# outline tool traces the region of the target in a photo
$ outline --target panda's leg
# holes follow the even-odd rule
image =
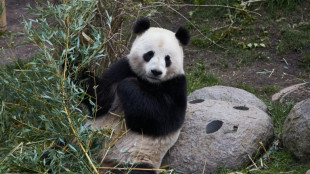
[[[139,163],[141,164],[137,164],[135,167],[135,168],[150,169],[154,169],[154,168],[151,164],[145,163]],[[133,170],[128,174],[156,174],[156,172],[154,171],[145,171],[141,170],[139,171],[135,170]]]

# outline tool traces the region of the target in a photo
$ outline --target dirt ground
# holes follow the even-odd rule
[[[24,42],[28,39],[24,36],[20,36],[19,32],[24,32],[23,19],[23,18],[27,19],[35,17],[34,16],[28,13],[27,4],[34,8],[35,6],[35,1],[33,0],[6,0],[7,25],[7,30],[5,34],[5,35],[10,36],[5,39],[2,37],[0,37],[0,49],[3,49],[4,51],[0,51],[0,64],[8,63],[8,59],[24,59],[33,56],[36,52],[36,48],[32,45]]]
[[[263,26],[264,20],[259,18],[255,21],[257,29],[258,28],[268,27],[270,37],[269,44],[269,48],[258,50],[270,60],[255,60],[248,65],[240,66],[239,67],[235,65],[235,61],[230,58],[226,59],[228,66],[224,68],[218,65],[220,59],[224,58],[224,54],[217,52],[213,52],[212,49],[203,49],[195,47],[191,44],[185,48],[185,68],[195,67],[195,63],[202,59],[205,62],[207,71],[220,79],[223,85],[232,86],[236,86],[239,84],[244,84],[259,91],[263,90],[267,87],[276,87],[282,89],[297,84],[310,82],[310,72],[301,67],[300,64],[303,55],[297,51],[288,53],[281,55],[277,54],[277,47],[281,40],[279,28],[276,24],[270,24],[270,26]],[[310,97],[310,85],[303,85],[285,97],[287,98],[282,101],[290,101],[297,102]],[[186,22],[186,20],[182,19],[177,20],[172,17],[165,17],[164,25],[169,26],[169,29],[174,29],[174,25],[179,25]],[[305,6],[299,14],[293,14],[296,16],[300,15],[300,20],[295,22],[306,22],[310,19],[301,14],[307,13],[307,9]],[[191,18],[187,15],[191,9],[183,9],[181,13],[190,19]],[[203,36],[197,35],[193,37],[201,37]],[[287,16],[289,19],[291,16]]]
[[[199,49],[191,45],[185,48],[185,68],[193,67],[195,63],[203,59],[207,66],[207,71],[213,74],[220,79],[223,85],[234,86],[239,83],[246,84],[257,89],[261,89],[268,86],[279,86],[281,89],[299,83],[310,82],[310,74],[299,66],[301,55],[296,52],[282,56],[277,55],[275,48],[278,42],[278,38],[274,37],[270,42],[270,48],[263,53],[270,58],[270,61],[262,61],[264,60],[255,61],[249,65],[240,67],[233,66],[231,62],[228,68],[222,68],[217,66],[213,66],[212,63],[217,62],[222,55],[218,53],[214,53],[209,49]],[[7,20],[7,31],[6,35],[11,36],[6,38],[0,37],[0,48],[4,50],[5,54],[0,50],[0,64],[4,64],[8,62],[8,59],[24,59],[33,56],[36,52],[36,47],[30,44],[23,44],[28,39],[23,36],[18,36],[20,31],[25,31],[22,23],[23,19],[35,18],[34,16],[28,13],[26,7],[29,3],[31,7],[35,7],[35,0],[26,0],[22,1],[18,0],[6,0]],[[176,19],[172,17],[162,16],[159,22],[165,27],[167,27],[172,30],[176,30],[179,25],[186,22],[182,17]],[[298,94],[298,96],[290,98],[299,98],[296,100],[300,100],[310,96],[310,87],[304,87]],[[278,31],[273,31],[276,36]]]

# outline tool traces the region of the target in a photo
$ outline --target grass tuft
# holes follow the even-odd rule
[[[239,88],[251,93],[254,94],[258,91],[257,90],[249,85],[242,82],[237,83],[236,85],[233,85],[237,88]]]
[[[194,91],[203,87],[209,86],[220,85],[221,83],[221,81],[213,75],[209,73],[207,73],[206,69],[206,65],[201,61],[197,63],[196,64],[196,65],[190,69],[186,75],[188,83],[188,94]]]
[[[288,29],[282,33],[282,39],[277,47],[277,50],[278,54],[282,54],[287,53],[292,51],[299,52],[303,51],[305,49],[309,48],[310,44],[309,39],[310,41],[310,31],[308,30],[309,31],[300,30]]]
[[[271,102],[269,103],[268,104],[268,112],[272,119],[274,125],[275,131],[275,135],[276,133],[277,138],[281,139],[281,135],[284,122],[290,111],[293,108],[294,104],[295,103],[283,103]]]
[[[282,9],[283,10],[294,10],[298,4],[299,4],[303,1],[301,0],[269,0],[265,2],[266,6],[270,8],[272,10]]]
[[[305,55],[302,60],[300,64],[301,67],[303,67],[308,71],[310,71],[310,53],[309,53]]]
[[[265,88],[264,86],[261,92],[265,95],[267,95],[270,99],[272,95],[280,91],[281,89],[281,87],[279,86],[266,86]]]

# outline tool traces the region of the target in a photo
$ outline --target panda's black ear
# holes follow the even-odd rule
[[[150,27],[150,22],[148,18],[144,17],[144,18],[139,19],[136,23],[133,29],[133,31],[135,34],[139,34],[149,29]]]
[[[187,29],[186,29],[182,27],[180,27],[177,31],[175,35],[176,37],[180,42],[183,46],[185,46],[189,43],[191,35],[190,37],[190,34]]]

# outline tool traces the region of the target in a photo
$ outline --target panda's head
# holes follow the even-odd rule
[[[134,33],[138,34],[133,44],[128,57],[131,68],[139,77],[152,83],[159,83],[173,78],[178,75],[184,74],[183,65],[183,49],[182,47],[188,44],[190,37],[189,32],[185,29],[181,27],[175,33],[171,31],[161,28],[150,27],[150,23],[147,18],[143,18],[138,20],[134,27]]]

